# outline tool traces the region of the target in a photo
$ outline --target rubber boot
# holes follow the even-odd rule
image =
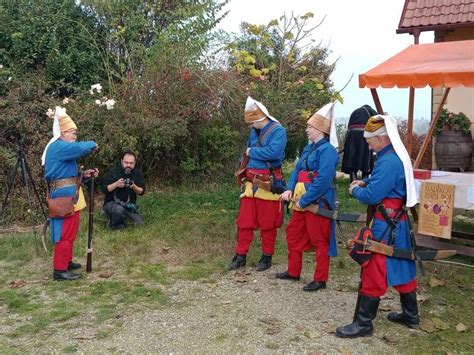
[[[398,323],[402,324],[410,328],[415,328],[419,325],[420,321],[419,317],[417,304],[416,291],[412,291],[414,292],[408,293],[400,294],[400,300],[402,308],[402,313],[392,312],[387,315],[388,320]]]
[[[72,261],[70,261],[68,267],[68,269],[69,271],[78,269],[82,267],[83,266],[79,263],[76,263]]]
[[[235,270],[241,267],[246,265],[246,255],[242,255],[236,254],[235,255],[232,260],[228,267],[228,270]]]
[[[361,295],[360,297],[359,308],[356,315],[355,320],[350,324],[343,326],[337,327],[335,336],[343,338],[353,338],[367,336],[371,336],[373,332],[373,326],[372,322],[375,317],[376,316],[380,300],[380,298]]]
[[[256,267],[256,271],[263,271],[269,269],[272,265],[272,256],[263,254],[258,263]]]

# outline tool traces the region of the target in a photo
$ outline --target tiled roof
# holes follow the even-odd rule
[[[474,26],[474,0],[405,0],[405,3],[398,28],[397,33],[411,32],[415,29],[423,30],[444,29],[449,29],[468,26]]]

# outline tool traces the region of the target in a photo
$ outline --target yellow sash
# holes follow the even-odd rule
[[[295,187],[293,196],[292,197],[293,200],[298,201],[306,191],[305,186],[306,185],[302,182],[298,182]],[[296,211],[304,211],[303,209],[297,208],[295,203],[294,202],[290,202],[289,208],[290,208]]]
[[[75,212],[79,211],[87,207],[82,187],[79,187],[78,194],[78,200],[74,207],[75,207]]]
[[[240,198],[246,197],[251,198],[256,198],[264,200],[275,201],[279,201],[281,195],[277,194],[273,194],[272,192],[265,190],[261,188],[257,188],[257,189],[254,195],[253,190],[253,186],[252,182],[248,181],[245,182],[245,187],[243,192],[240,196]]]

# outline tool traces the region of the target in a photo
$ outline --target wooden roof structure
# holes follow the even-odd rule
[[[427,136],[415,161],[414,168],[418,167],[429,143],[435,126],[450,90],[454,87],[474,87],[474,40],[463,41],[445,42],[415,45],[411,45],[382,63],[359,76],[359,88],[370,88],[377,110],[380,114],[384,113],[376,90],[378,87],[387,88],[397,87],[402,88],[410,88],[407,143],[407,150],[411,155],[412,147],[414,100],[414,88],[433,87],[444,87],[443,97],[435,115],[431,122]]]

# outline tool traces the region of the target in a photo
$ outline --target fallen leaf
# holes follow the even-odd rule
[[[424,319],[421,321],[420,328],[420,329],[428,333],[432,333],[438,331],[433,322],[431,319]]]
[[[460,324],[457,324],[456,329],[458,332],[465,332],[468,328],[467,326],[462,323],[458,323]]]
[[[239,283],[245,283],[249,281],[249,279],[245,276],[237,276],[234,280]]]
[[[105,271],[100,273],[99,272],[98,277],[103,278],[110,278],[113,274],[113,272],[111,271]]]
[[[308,338],[313,339],[322,337],[320,336],[322,335],[318,332],[316,331],[308,330],[304,332],[304,335]]]
[[[227,305],[232,303],[232,301],[228,300],[223,300],[225,301],[221,301],[221,305]]]
[[[330,324],[323,330],[327,333],[335,333],[336,331],[337,326],[333,324]]]
[[[91,340],[96,338],[96,335],[94,334],[83,334],[75,336],[74,335],[73,339],[86,340]]]
[[[396,335],[384,335],[381,339],[390,344],[397,344],[399,341],[399,337]]]
[[[281,332],[281,328],[278,326],[274,326],[276,327],[270,327],[265,330],[265,333],[268,335],[273,335]]]
[[[26,285],[26,281],[21,279],[17,279],[19,280],[14,280],[9,283],[9,287],[13,289],[18,288],[20,288]]]
[[[449,325],[441,319],[436,317],[433,317],[432,320],[435,327],[440,330],[445,330],[449,329]]]
[[[210,288],[215,288],[219,285],[216,283],[206,283],[206,285]]]
[[[281,321],[279,319],[273,318],[262,318],[258,320],[260,321],[260,322],[271,325],[276,326],[281,324]]]
[[[166,246],[161,249],[162,253],[166,254],[167,253],[170,251],[171,247]]]
[[[379,310],[382,311],[386,312],[391,311],[395,310],[394,309],[392,306],[388,305],[383,305],[379,307]]]
[[[446,284],[446,281],[435,277],[430,277],[429,283],[430,287],[434,287],[443,286]]]
[[[339,351],[341,355],[351,355],[352,353],[353,352],[349,349],[345,348],[342,348],[337,351]]]
[[[429,295],[424,293],[418,293],[417,296],[417,301],[421,303],[425,302],[425,301],[429,300]]]

